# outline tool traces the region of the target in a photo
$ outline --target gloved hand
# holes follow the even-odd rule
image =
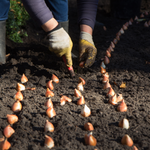
[[[89,33],[81,31],[80,35],[79,44],[79,63],[83,61],[85,61],[84,66],[84,67],[88,67],[92,66],[95,60],[97,52],[97,50],[94,44],[92,37],[93,36],[89,34]]]
[[[72,65],[72,61],[71,52],[73,44],[71,39],[67,32],[66,32],[62,27],[57,29],[53,31],[52,31],[48,34],[49,42],[49,49],[50,51],[55,53],[58,57],[62,57],[64,54],[66,58],[66,63],[67,67],[71,67]]]

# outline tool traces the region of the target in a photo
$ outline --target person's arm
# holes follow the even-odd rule
[[[66,65],[69,67],[73,66],[72,65],[72,61],[71,52],[73,44],[71,39],[67,32],[65,31],[53,16],[51,11],[50,10],[47,6],[44,0],[22,0],[24,6],[31,17],[42,27],[45,32],[47,32],[47,36],[49,41],[49,50],[53,52],[58,56],[61,57],[64,55],[66,59]]]
[[[95,60],[97,52],[97,50],[94,44],[92,36],[93,31],[95,23],[96,17],[97,12],[98,0],[79,0],[77,1],[78,11],[78,22],[80,29],[79,49],[79,63],[84,63],[84,67],[88,67],[92,66]]]

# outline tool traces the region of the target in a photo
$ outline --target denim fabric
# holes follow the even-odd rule
[[[1,20],[6,20],[8,18],[8,14],[10,5],[10,1],[8,0],[0,0],[0,20],[3,21]]]

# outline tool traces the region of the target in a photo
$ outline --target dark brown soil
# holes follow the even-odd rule
[[[122,93],[128,108],[127,112],[118,112],[116,108],[119,105],[114,106],[108,103],[108,99],[106,96],[107,91],[103,89],[102,79],[100,71],[100,67],[101,59],[105,57],[105,52],[109,46],[111,41],[115,38],[116,34],[125,22],[130,21],[113,18],[108,15],[103,16],[98,13],[97,16],[97,21],[102,22],[107,27],[107,31],[104,31],[102,26],[96,24],[93,37],[98,51],[95,63],[91,68],[85,69],[81,69],[78,65],[78,59],[73,59],[73,66],[76,74],[75,78],[71,79],[61,58],[57,57],[48,50],[48,49],[36,42],[30,42],[30,44],[22,44],[14,45],[14,48],[7,46],[7,54],[10,54],[5,65],[0,65],[0,130],[2,135],[4,129],[8,124],[6,116],[8,114],[13,114],[11,107],[15,101],[13,97],[16,92],[16,84],[20,83],[20,79],[23,73],[27,76],[29,80],[25,85],[27,87],[36,87],[35,91],[27,90],[23,91],[24,98],[22,102],[23,110],[18,113],[19,121],[12,126],[15,132],[8,140],[11,144],[10,150],[47,150],[44,146],[45,134],[51,136],[55,143],[54,150],[92,150],[96,149],[101,150],[132,150],[133,148],[121,144],[121,140],[124,135],[127,134],[132,138],[135,146],[140,150],[150,150],[150,64],[150,27],[148,28],[144,27],[144,22],[136,23],[135,21],[124,33],[115,48],[107,68],[110,78],[110,82],[114,90],[117,94]],[[48,118],[44,104],[47,100],[45,96],[46,88],[46,82],[51,79],[51,74],[55,74],[60,80],[59,84],[54,83],[54,89],[53,91],[55,95],[52,99],[57,116],[52,118]],[[81,92],[85,98],[87,106],[92,110],[91,116],[84,118],[80,114],[84,106],[80,106],[76,105],[77,99],[74,95],[74,90],[77,86],[79,77],[85,78],[84,92]],[[78,50],[78,42],[79,32],[76,19],[77,21],[76,5],[70,5],[70,35],[74,43],[73,51]],[[94,127],[93,135],[97,140],[97,144],[95,147],[86,145],[84,141],[84,135],[88,133],[83,127],[86,122],[91,122]],[[44,130],[45,121],[48,119],[54,126],[56,130],[52,133],[45,133]],[[130,129],[123,129],[118,126],[118,122],[123,118],[129,119]],[[62,93],[72,99],[72,102],[68,103],[63,106],[60,106],[60,96]],[[122,82],[125,82],[127,87],[124,89],[119,88]],[[150,16],[145,17],[149,20]],[[118,84],[118,86],[114,84],[114,82]]]

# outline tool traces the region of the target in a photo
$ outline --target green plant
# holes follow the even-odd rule
[[[17,43],[23,43],[23,42],[22,38],[29,35],[26,34],[28,33],[26,32],[25,32],[24,28],[26,24],[26,22],[29,18],[29,14],[28,14],[23,6],[23,5],[20,0],[11,0],[10,3],[10,9],[8,15],[8,17],[6,25],[6,34],[8,38]]]

